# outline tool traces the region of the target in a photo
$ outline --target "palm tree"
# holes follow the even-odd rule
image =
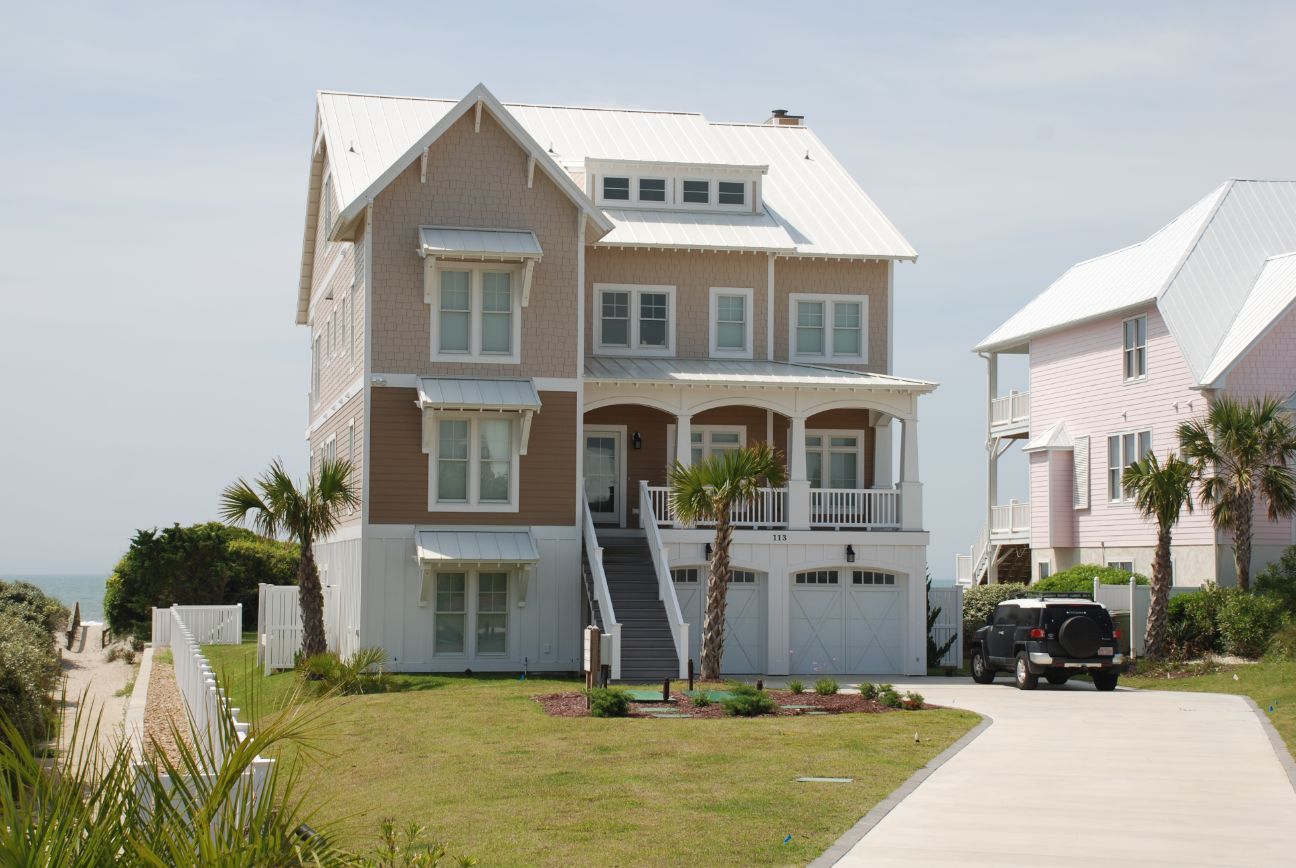
[[[1257,495],[1265,498],[1269,520],[1276,521],[1296,513],[1296,482],[1290,465],[1296,456],[1296,430],[1280,398],[1270,396],[1245,402],[1225,396],[1211,401],[1206,417],[1181,424],[1178,430],[1182,453],[1194,468],[1202,502],[1210,506],[1213,524],[1218,529],[1227,529],[1232,533],[1238,588],[1248,589],[1253,533],[1253,517]]]
[[[1174,455],[1169,455],[1164,463],[1159,462],[1155,454],[1149,454],[1145,459],[1131,463],[1123,473],[1122,484],[1125,490],[1134,497],[1134,502],[1144,517],[1154,519],[1157,524],[1157,543],[1151,578],[1151,598],[1145,638],[1145,654],[1152,659],[1159,659],[1164,655],[1168,617],[1168,604],[1171,581],[1171,550],[1172,530],[1184,508],[1191,513],[1193,509],[1191,493],[1194,476],[1193,465]]]
[[[282,532],[301,546],[298,576],[299,598],[303,624],[302,654],[307,657],[326,652],[327,646],[323,621],[323,598],[318,569],[313,554],[313,542],[337,530],[342,509],[359,505],[359,495],[350,485],[351,463],[344,460],[323,460],[318,475],[309,474],[305,488],[300,488],[289,475],[279,459],[275,459],[266,472],[255,481],[255,487],[242,478],[225,489],[221,496],[220,512],[223,519],[232,524],[251,524],[254,529],[265,536],[275,538]]]
[[[732,540],[730,508],[748,502],[757,496],[762,485],[777,487],[784,483],[785,473],[780,456],[768,444],[759,444],[719,454],[687,467],[677,461],[669,473],[672,506],[677,519],[685,523],[715,522],[715,542],[709,568],[702,632],[701,678],[714,681],[720,677],[720,665],[723,652],[727,586],[730,576],[730,552]]]

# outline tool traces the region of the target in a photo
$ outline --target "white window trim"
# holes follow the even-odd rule
[[[1124,319],[1121,326],[1122,336],[1121,367],[1123,383],[1135,383],[1147,381],[1148,376],[1149,363],[1148,342],[1149,336],[1147,318],[1146,313]],[[1143,373],[1131,377],[1126,375],[1126,356],[1133,350],[1137,350],[1141,345],[1135,344],[1132,348],[1125,345],[1126,324],[1137,321],[1143,319],[1143,327],[1144,341],[1141,347],[1143,351]]]
[[[746,426],[722,425],[691,425],[690,430],[690,435],[700,432],[703,436],[702,444],[704,461],[713,454],[710,435],[716,433],[737,433],[739,437],[739,445],[744,447],[748,444]],[[672,467],[676,459],[676,426],[669,423],[666,427],[667,449],[667,465]]]
[[[654,285],[607,283],[595,283],[593,296],[594,352],[599,355],[616,356],[667,357],[675,355],[677,318],[676,287],[672,285]],[[663,348],[643,348],[638,346],[640,333],[640,295],[647,293],[663,293],[667,295],[667,346]],[[602,296],[603,292],[626,292],[630,293],[629,326],[629,347],[604,346],[602,336]]]
[[[322,462],[326,460],[331,461],[336,461],[336,434],[332,434],[324,442],[321,453],[321,469],[322,467]]]
[[[877,568],[852,568],[849,573],[847,585],[855,591],[895,590],[899,585],[897,574],[888,570]],[[876,582],[855,582],[855,573],[870,573],[890,579],[890,581]]]
[[[429,456],[428,512],[518,512],[520,507],[520,424],[507,414],[485,413],[438,413],[432,426]],[[510,422],[510,487],[509,500],[505,502],[480,502],[480,444],[478,422],[483,419],[500,419]],[[454,500],[440,501],[438,497],[438,463],[440,422],[450,420],[469,420],[468,446],[467,501]]]
[[[791,575],[791,586],[797,590],[814,590],[836,592],[840,590],[844,585],[849,584],[850,577],[849,573],[854,567],[819,567],[807,569],[797,570]],[[820,572],[830,573],[834,571],[837,575],[837,581],[832,583],[805,583],[796,581],[800,576]],[[845,572],[847,581],[843,582],[842,576]]]
[[[497,263],[465,262],[438,259],[435,266],[425,278],[431,285],[425,285],[425,302],[430,308],[430,358],[434,361],[485,364],[521,364],[522,283],[524,267],[515,263]],[[467,352],[442,352],[439,348],[439,326],[441,277],[442,271],[466,271],[470,272],[469,348]],[[510,353],[485,352],[481,351],[482,329],[482,306],[484,286],[483,272],[507,272],[511,274],[510,285],[512,306],[511,319]]]
[[[1105,566],[1110,569],[1119,569],[1134,573],[1134,560],[1109,560],[1105,562]],[[1128,570],[1124,565],[1128,564]]]
[[[672,178],[667,174],[605,172],[595,176],[594,180],[596,201],[601,207],[614,208],[636,207],[659,208],[674,207],[675,200],[674,196],[675,188]],[[609,178],[627,178],[629,183],[629,197],[625,199],[608,198],[604,196],[604,179]],[[655,180],[662,181],[664,185],[664,201],[640,199],[640,184],[641,180]]]
[[[501,568],[465,564],[440,568],[430,566],[423,568],[418,607],[430,609],[432,620],[432,657],[439,659],[466,659],[479,658],[493,660],[505,660],[512,659],[515,637],[514,619],[511,611],[515,604],[518,573],[516,569]],[[464,591],[464,647],[462,651],[452,652],[439,652],[435,651],[436,607],[436,580],[439,574],[447,574],[460,573],[465,574]],[[479,615],[479,574],[484,573],[504,573],[507,578],[507,600],[505,608],[505,650],[501,652],[478,652],[477,647],[477,619]]]
[[[851,451],[843,447],[831,447],[826,445],[828,437],[855,437],[857,441],[855,452],[857,456],[856,469],[856,482],[854,489],[859,490],[864,488],[865,460],[865,432],[847,429],[808,429],[805,433],[806,437],[818,436],[824,439],[825,445],[815,448],[806,446],[807,455],[812,451],[827,454],[833,452],[846,452]],[[822,466],[830,467],[830,462]]]
[[[729,358],[752,359],[754,351],[754,289],[738,287],[711,287],[709,307],[709,355],[714,358]],[[718,344],[718,306],[720,297],[740,296],[744,298],[744,313],[745,349],[720,348]]]
[[[1036,581],[1040,581],[1051,576],[1053,573],[1052,561],[1049,559],[1043,559],[1036,562],[1035,577]],[[1043,572],[1047,569],[1047,575]]]
[[[322,384],[321,368],[322,364],[321,351],[322,337],[320,332],[316,331],[313,336],[311,349],[312,355],[312,406],[317,408],[321,400]]]
[[[794,361],[805,360],[838,361],[842,363],[865,365],[869,363],[869,308],[867,295],[792,293],[789,297],[788,320],[788,358]],[[818,302],[825,303],[824,352],[820,354],[797,353],[796,349],[797,315],[797,305],[801,302]],[[834,355],[832,336],[834,317],[833,305],[838,302],[860,303],[860,353],[856,355]]]
[[[682,175],[674,177],[674,210],[696,210],[732,213],[751,213],[755,211],[754,204],[755,182],[747,178],[689,175]],[[744,201],[741,205],[719,204],[719,181],[742,183],[744,187]],[[706,181],[709,185],[707,203],[685,202],[683,193],[685,181]]]
[[[356,332],[357,306],[357,288],[355,282],[352,282],[349,288],[349,299],[348,303],[349,321],[348,325],[349,335],[348,345],[349,349],[349,363],[351,368],[355,367],[357,361],[355,336]]]
[[[1133,498],[1126,495],[1123,489],[1123,471],[1137,458],[1131,458],[1124,454],[1124,436],[1134,435],[1135,441],[1135,450],[1137,454],[1139,434],[1148,433],[1149,447],[1149,454],[1154,450],[1154,437],[1152,428],[1143,428],[1109,433],[1104,440],[1104,468],[1108,489],[1108,504],[1133,504]],[[1122,461],[1120,468],[1122,484],[1118,486],[1116,491],[1111,491],[1111,471],[1115,468],[1111,465],[1110,450],[1110,441],[1113,437],[1121,439]]]

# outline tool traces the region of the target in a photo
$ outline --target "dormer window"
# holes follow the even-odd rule
[[[666,180],[662,178],[640,178],[638,186],[638,194],[640,202],[651,202],[664,203],[666,199]]]
[[[695,204],[710,204],[710,181],[704,180],[683,180],[682,185],[682,195],[681,200],[686,203]]]
[[[742,182],[720,181],[718,184],[718,204],[725,205],[741,205],[745,204],[745,194],[746,184]]]
[[[630,179],[627,177],[603,177],[603,198],[609,200],[629,201],[630,197]]]

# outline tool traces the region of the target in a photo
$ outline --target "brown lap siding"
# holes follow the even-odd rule
[[[576,471],[576,392],[540,392],[542,408],[532,421],[528,453],[520,458],[520,509],[516,512],[429,512],[429,461],[422,449],[422,415],[416,404],[416,390],[400,388],[377,388],[372,390],[370,461],[370,522],[374,524],[503,525],[539,525],[570,526],[574,523]]]

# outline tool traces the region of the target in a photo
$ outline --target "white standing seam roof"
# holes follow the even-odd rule
[[[423,565],[480,564],[533,564],[539,562],[539,554],[534,540],[528,531],[417,531],[417,560]]]
[[[1266,261],[1254,286],[1228,330],[1202,380],[1205,385],[1212,385],[1229,371],[1296,303],[1296,251],[1270,258]]]
[[[529,230],[468,229],[451,227],[425,227],[419,229],[422,252],[426,255],[438,256],[448,254],[477,258],[540,258],[543,252],[535,234]]]
[[[616,382],[672,382],[680,384],[830,388],[882,388],[912,391],[929,392],[937,388],[935,383],[886,375],[772,361],[586,356],[584,369],[586,380]]]
[[[438,378],[420,378],[418,388],[418,406],[423,409],[471,409],[505,411],[538,411],[542,405],[532,380],[506,379],[476,379]]]
[[[1245,312],[1248,323],[1258,317],[1280,315],[1274,304],[1282,292],[1274,285],[1263,288],[1269,300],[1248,301],[1261,287],[1259,279],[1267,258],[1296,250],[1296,182],[1234,179],[1226,182],[1145,241],[1075,265],[974,348],[980,352],[1024,349],[1032,337],[1093,319],[1156,304],[1198,384],[1207,385],[1219,376],[1216,364],[1243,334],[1258,327],[1238,322]],[[1278,282],[1287,269],[1279,265],[1269,279]],[[1224,368],[1236,360],[1220,362]],[[1237,321],[1238,336],[1232,334]]]
[[[616,227],[599,242],[599,246],[614,246],[665,248],[700,248],[739,251],[755,251],[796,253],[796,244],[783,227],[770,214],[744,214],[627,209],[605,211]]]

